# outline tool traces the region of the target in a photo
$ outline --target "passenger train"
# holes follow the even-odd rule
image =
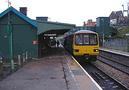
[[[64,48],[67,50],[76,57],[79,57],[87,60],[88,61],[95,61],[97,56],[98,56],[99,52],[99,37],[97,33],[89,30],[81,30],[77,31],[69,35],[66,35],[64,38]]]

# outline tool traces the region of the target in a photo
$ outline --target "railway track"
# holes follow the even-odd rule
[[[98,57],[97,63],[96,61],[94,64],[96,66],[106,73],[110,76],[118,81],[128,88],[128,90],[129,90],[129,55],[125,53],[123,54],[122,52],[122,54],[118,52],[104,50],[100,50],[100,55]]]
[[[122,55],[117,53],[109,52],[101,50],[100,49],[100,53],[99,57],[101,57],[111,61],[115,63],[117,63],[123,66],[128,67],[129,67],[129,56],[126,55]]]
[[[101,54],[98,58],[98,60],[116,69],[124,73],[129,75],[129,66],[125,64],[121,63],[123,61],[119,62],[117,61],[109,58],[107,57],[101,56]]]
[[[87,63],[87,64],[83,62],[80,62],[80,63],[85,70],[93,77],[91,78],[95,78],[94,79],[103,89],[104,90],[128,90],[126,87],[114,79],[110,77],[110,76],[106,74],[94,65],[91,63]]]

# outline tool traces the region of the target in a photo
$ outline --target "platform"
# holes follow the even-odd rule
[[[28,63],[23,67],[5,79],[1,81],[0,82],[0,90],[102,90],[100,86],[84,71],[74,59],[65,52],[61,52],[63,51],[57,53],[59,53],[59,54],[44,56],[44,57],[40,59],[36,59]],[[57,48],[55,52],[59,51],[57,50]]]
[[[106,52],[110,52],[116,54],[125,56],[129,57],[129,52],[125,52],[120,50],[111,49],[105,48],[101,48],[99,49]]]

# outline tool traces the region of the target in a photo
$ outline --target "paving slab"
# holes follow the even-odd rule
[[[0,90],[68,90],[68,88],[69,88],[67,84],[68,84],[66,78],[66,71],[68,76],[69,74],[66,69],[68,69],[67,68],[63,62],[63,56],[51,56],[53,57],[48,57],[42,58],[38,60],[36,60],[32,62],[30,62],[16,72],[11,75],[2,81],[0,81]],[[73,79],[70,76],[69,77],[69,79]],[[75,86],[73,90],[77,90],[75,88]]]
[[[81,90],[102,90],[102,89],[92,77],[86,72],[83,68],[74,58],[74,57],[67,56],[66,58],[68,62],[68,67],[71,69],[69,70],[73,73],[71,73],[73,77],[74,78],[76,83],[75,83],[78,89]]]
[[[0,82],[0,90],[101,90],[101,88],[96,85],[96,82],[95,85],[92,79],[87,76],[79,65],[75,63],[75,62],[71,57],[71,56],[64,52],[65,53],[58,52],[61,54],[50,55],[49,57],[49,55],[45,57],[39,59],[35,59],[32,61],[23,66],[23,67],[14,73],[9,76],[5,79],[1,81]]]

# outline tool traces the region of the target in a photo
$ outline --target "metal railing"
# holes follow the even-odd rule
[[[118,38],[116,39],[109,39],[105,40],[104,45],[103,43],[102,47],[112,49],[119,50],[127,52],[129,52],[129,38]]]

